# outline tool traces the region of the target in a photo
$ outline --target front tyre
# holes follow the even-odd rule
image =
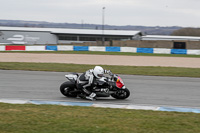
[[[74,91],[74,87],[72,86],[71,82],[64,82],[60,87],[60,91],[64,96],[69,97],[77,97],[77,96],[76,92],[75,94],[70,92]]]
[[[130,96],[130,92],[126,87],[125,89],[121,89],[119,90],[115,93],[111,95],[113,98],[120,99],[125,99],[129,97]]]

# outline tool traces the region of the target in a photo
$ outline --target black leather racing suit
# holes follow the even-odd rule
[[[94,76],[93,71],[93,69],[91,69],[87,71],[78,77],[77,84],[77,88],[81,90],[88,96],[92,93],[92,90],[95,85],[95,81],[98,79]],[[111,70],[106,71],[108,70],[104,70],[104,73],[109,73],[110,71]]]

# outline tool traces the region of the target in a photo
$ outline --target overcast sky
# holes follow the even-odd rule
[[[200,0],[0,0],[0,19],[19,20],[43,21],[54,22],[60,22],[77,23],[98,24],[102,24],[102,8],[105,7],[105,24],[112,25],[131,25],[154,26],[173,26],[196,27],[200,27]]]

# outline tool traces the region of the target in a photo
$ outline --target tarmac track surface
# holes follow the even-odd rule
[[[114,104],[132,104],[139,105],[172,106],[189,107],[193,107],[200,108],[200,78],[173,77],[148,76],[121,75],[120,75],[124,81],[127,88],[129,88],[131,95],[128,99],[124,100],[117,100],[111,97],[109,98],[99,98],[95,101],[91,101],[95,103]],[[80,102],[92,102],[77,98],[68,98],[63,96],[59,91],[59,87],[62,83],[66,81],[64,75],[68,73],[62,72],[52,72],[30,71],[3,70],[0,70],[0,99],[9,99],[42,100],[57,101]]]

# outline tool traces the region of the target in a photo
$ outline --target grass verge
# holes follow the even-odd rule
[[[178,54],[159,54],[143,53],[139,53],[123,52],[105,52],[89,51],[0,51],[0,53],[45,53],[43,54],[47,53],[62,54],[83,54],[98,55],[117,55],[132,56],[155,56],[170,57],[185,57],[200,58],[200,55],[194,55]]]
[[[119,109],[97,108],[89,107],[67,106],[45,105],[33,105],[29,104],[21,105],[16,105],[0,103],[0,132],[3,133],[61,133],[65,132],[70,133],[131,133],[135,132],[146,133],[170,133],[174,132],[179,133],[189,133],[187,132],[195,133],[200,132],[200,114],[189,113],[167,112],[153,111],[131,110]]]
[[[137,75],[142,75],[161,76],[166,76],[185,77],[200,77],[200,68],[186,68],[166,67],[152,67],[146,66],[148,67],[138,66],[118,66],[104,65],[100,65],[104,68],[110,70],[114,73],[120,74]],[[67,72],[84,72],[89,69],[93,68],[96,65],[88,65],[72,64],[52,63],[29,63],[9,62],[0,62],[0,69],[5,70],[19,70],[44,71],[48,71]]]

